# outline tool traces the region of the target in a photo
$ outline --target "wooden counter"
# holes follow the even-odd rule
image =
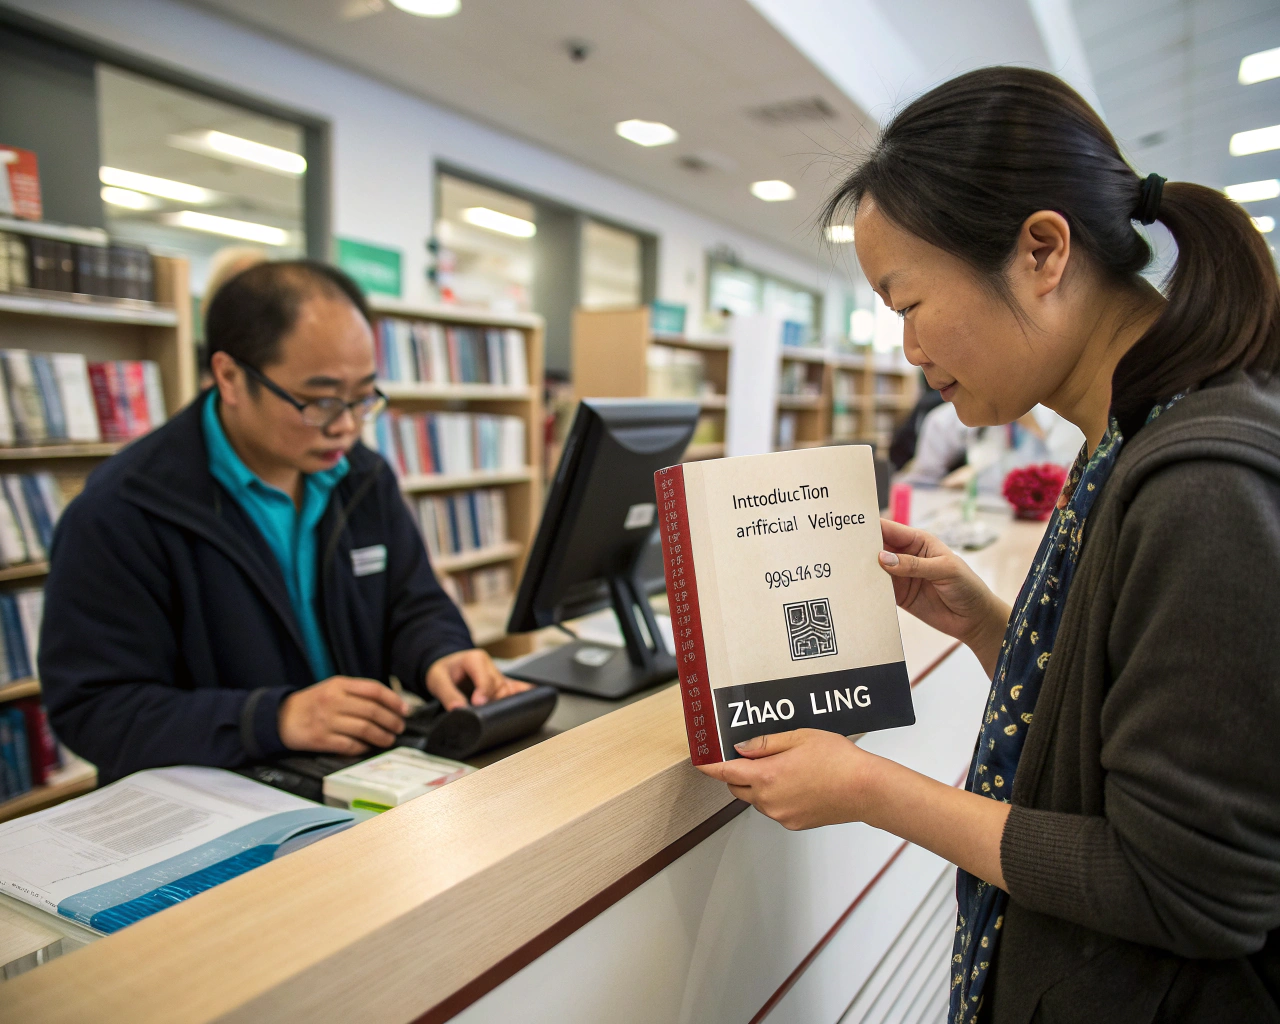
[[[134,1022],[301,1020],[316,1022],[444,1020],[457,1013],[719,828],[740,810],[725,788],[690,767],[677,689],[670,688],[523,750],[433,794],[260,868],[0,986],[0,1017],[13,1021]],[[1044,525],[1008,522],[999,541],[970,560],[995,589],[1010,601],[1020,585]],[[954,649],[956,643],[904,615],[903,634],[910,674],[917,680]]]

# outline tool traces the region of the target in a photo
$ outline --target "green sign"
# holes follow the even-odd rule
[[[337,238],[337,265],[348,274],[367,292],[401,297],[401,253],[397,250],[383,248],[344,238]]]

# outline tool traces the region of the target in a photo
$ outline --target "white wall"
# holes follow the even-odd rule
[[[660,239],[658,296],[688,306],[691,325],[699,324],[705,295],[706,250],[728,244],[747,264],[825,293],[825,334],[843,333],[844,291],[849,288],[845,268],[803,260],[734,229],[524,141],[505,134],[206,11],[169,0],[5,0],[11,7],[192,74],[331,122],[333,150],[333,233],[402,250],[406,300],[425,300],[425,245],[433,219],[433,165],[438,159],[652,233]]]

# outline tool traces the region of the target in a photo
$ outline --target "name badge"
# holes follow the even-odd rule
[[[353,572],[356,577],[360,577],[384,572],[386,567],[387,550],[385,545],[376,545],[358,549],[353,549],[351,553]]]

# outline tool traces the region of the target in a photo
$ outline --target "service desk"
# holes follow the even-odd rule
[[[837,1021],[871,1001],[911,1000],[922,1012],[944,995],[954,903],[948,866],[933,855],[859,823],[792,834],[740,803],[690,766],[678,691],[669,687],[516,752],[439,791],[258,869],[0,985],[0,1019],[25,1022],[332,1021],[720,1021]],[[950,784],[962,780],[989,684],[975,658],[948,638],[903,615],[903,637],[918,717],[916,727],[866,735],[863,745]],[[998,594],[1014,599],[1044,525],[1004,521],[997,543],[968,557]]]

